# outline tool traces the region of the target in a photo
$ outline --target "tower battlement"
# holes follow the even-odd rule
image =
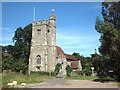
[[[37,21],[32,23],[33,26],[37,26],[44,25],[48,25],[49,23],[49,21],[47,20],[40,20],[42,21]]]

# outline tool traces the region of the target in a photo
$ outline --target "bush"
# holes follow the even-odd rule
[[[90,76],[91,74],[91,70],[89,69],[84,69],[81,71],[82,75],[86,74],[84,75]]]
[[[31,74],[36,74],[49,76],[49,72],[39,71],[31,71]]]
[[[108,76],[104,77],[101,77],[100,80],[103,81],[114,81],[115,79]]]
[[[36,74],[44,76],[44,75],[47,76],[52,75],[50,76],[55,76],[55,72],[51,72],[49,75],[49,72],[39,71],[31,71],[31,74]]]
[[[51,72],[51,76],[55,76],[55,72]]]
[[[55,67],[55,71],[54,69],[55,75],[58,75],[60,70],[62,67],[63,66],[59,63],[57,63]]]
[[[66,67],[67,76],[71,76],[72,70],[72,69],[68,64]]]

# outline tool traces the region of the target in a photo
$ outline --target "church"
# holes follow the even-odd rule
[[[29,60],[29,72],[32,71],[39,71],[50,72],[54,71],[55,67],[56,64],[59,63],[63,66],[62,67],[60,71],[61,71],[63,75],[66,75],[66,69],[65,69],[67,65],[70,65],[71,66],[73,70],[82,70],[82,68],[80,60],[78,60],[75,56],[64,53],[64,51],[58,46],[56,46],[56,16],[54,15],[54,11],[52,11],[52,13],[49,18],[49,20],[46,20],[36,21],[32,23],[32,35],[31,44]]]

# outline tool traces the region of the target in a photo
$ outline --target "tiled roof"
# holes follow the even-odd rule
[[[80,62],[76,61],[71,61],[71,67],[74,69],[78,68],[78,63]]]
[[[70,61],[71,61],[71,67],[74,69],[78,68],[78,61],[76,57],[72,55],[66,54],[65,54],[61,48],[57,46],[56,45],[58,57],[56,58],[63,58],[63,57]]]
[[[77,61],[77,58],[75,56],[67,54],[64,54],[66,58],[70,60]]]
[[[78,61],[76,57],[72,55],[66,54],[65,54],[61,48],[57,46],[56,45],[58,57],[62,57],[60,58],[64,57],[68,59],[69,60],[74,61]]]
[[[60,47],[56,46],[57,50],[58,57],[62,57],[60,58],[64,57],[64,53],[62,49]]]

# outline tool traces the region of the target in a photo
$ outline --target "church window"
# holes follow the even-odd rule
[[[39,35],[41,33],[41,29],[37,29],[37,34]]]
[[[37,55],[36,60],[36,64],[41,64],[41,56],[39,55]]]

